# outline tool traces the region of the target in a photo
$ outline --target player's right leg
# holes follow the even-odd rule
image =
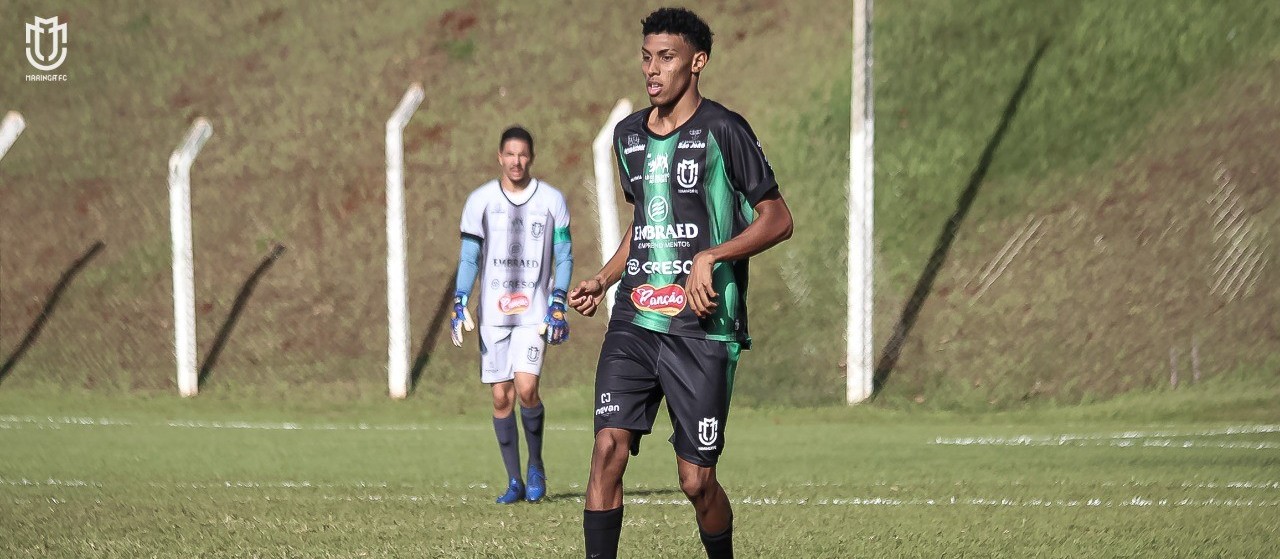
[[[584,535],[587,557],[601,559],[616,558],[623,516],[623,496],[622,481],[629,455],[638,452],[640,436],[650,432],[662,394],[656,375],[657,345],[650,339],[652,332],[624,323],[610,324],[602,348],[595,379],[595,445],[593,449],[584,513]]]
[[[523,499],[525,494],[524,482],[520,471],[519,440],[517,421],[514,412],[516,393],[514,385],[514,375],[508,354],[510,347],[511,329],[507,327],[480,327],[481,365],[481,381],[491,387],[493,399],[493,426],[507,475],[506,491],[495,500],[500,504],[511,504]]]

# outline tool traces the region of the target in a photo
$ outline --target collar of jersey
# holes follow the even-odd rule
[[[711,101],[704,97],[694,111],[686,121],[665,135],[657,135],[648,127],[648,118],[652,112],[656,107],[651,106],[645,110],[641,120],[642,129],[652,138],[659,140],[664,140],[678,134],[681,131],[693,123],[705,106]]]
[[[523,202],[517,203],[511,198],[502,186],[501,179],[496,180],[495,182],[498,189],[505,199],[511,204],[518,207],[528,203],[536,193],[536,190],[540,184],[539,180],[531,177],[531,184],[528,188],[533,189],[529,191],[527,198]]]

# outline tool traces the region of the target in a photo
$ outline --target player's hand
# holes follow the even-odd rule
[[[466,332],[474,330],[475,324],[466,306],[466,295],[456,295],[454,303],[454,311],[451,317],[451,336],[453,344],[457,347],[462,347],[462,332],[465,327]]]
[[[606,293],[604,282],[597,276],[582,282],[568,294],[568,305],[585,317],[592,317]]]
[[[566,292],[557,288],[553,293],[541,331],[548,344],[557,345],[569,339],[569,326],[567,320],[565,302]]]
[[[712,281],[715,258],[705,252],[699,252],[693,259],[691,271],[686,280],[685,290],[687,303],[690,309],[700,318],[707,318],[716,310],[718,294],[714,291]]]

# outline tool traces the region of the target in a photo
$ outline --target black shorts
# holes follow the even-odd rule
[[[604,428],[622,428],[632,432],[631,453],[637,455],[641,436],[650,433],[661,401],[665,395],[674,432],[670,440],[678,456],[696,465],[707,467],[715,465],[724,447],[724,432],[740,348],[740,343],[715,341],[662,334],[624,321],[610,322],[603,344],[596,373],[595,388],[595,433]]]

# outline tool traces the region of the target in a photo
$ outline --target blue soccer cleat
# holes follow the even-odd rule
[[[528,472],[528,484],[525,499],[530,502],[538,502],[546,495],[546,478],[542,466],[538,466],[530,465]]]
[[[517,478],[512,478],[509,483],[506,493],[500,496],[496,499],[496,503],[501,504],[512,504],[517,502],[525,497],[525,487],[523,482]]]

